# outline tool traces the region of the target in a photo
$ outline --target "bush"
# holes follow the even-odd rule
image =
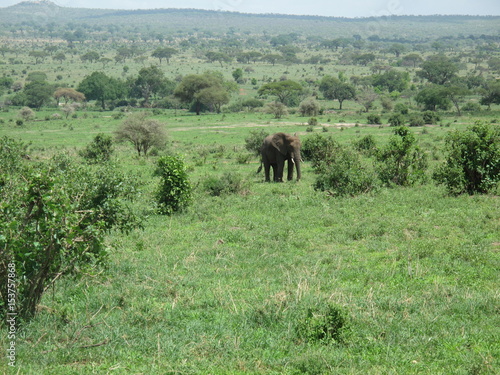
[[[461,107],[462,111],[467,112],[480,112],[481,110],[481,106],[479,103],[470,101],[468,102]]]
[[[187,207],[191,201],[191,192],[192,190],[183,161],[179,157],[173,156],[164,156],[159,159],[156,168],[154,172],[154,176],[159,176],[161,179],[159,187],[156,193],[156,200],[159,213],[163,214],[170,215]]]
[[[4,178],[0,192],[0,208],[2,212],[0,216],[0,249],[0,315],[6,313],[7,305],[7,283],[6,264],[14,264],[18,281],[17,290],[17,306],[20,318],[30,319],[35,313],[37,306],[45,290],[59,278],[65,275],[78,273],[80,269],[91,270],[92,266],[104,261],[107,255],[104,239],[106,233],[115,228],[125,233],[140,226],[140,219],[126,204],[136,196],[136,184],[109,166],[96,168],[75,163],[66,155],[59,155],[49,162],[39,163],[28,162],[21,157],[25,149],[21,146],[17,146],[11,141],[3,139],[1,149],[6,152],[1,155],[0,166]]]
[[[345,147],[339,147],[328,158],[323,160],[318,163],[315,169],[318,176],[314,185],[315,189],[329,192],[333,195],[346,196],[353,196],[369,192],[376,188],[376,174],[367,165],[363,164],[359,154],[353,150]]]
[[[404,125],[405,119],[405,118],[402,114],[398,113],[396,113],[389,117],[388,122],[390,125],[391,126],[400,126]]]
[[[425,125],[426,124],[435,124],[441,120],[440,116],[435,112],[433,111],[427,111],[423,112],[422,117]]]
[[[313,168],[316,168],[322,160],[327,160],[331,158],[333,154],[340,146],[337,141],[334,140],[332,136],[327,136],[320,134],[316,134],[307,138],[303,141],[301,151],[301,155],[307,160],[312,162]]]
[[[242,178],[239,174],[231,172],[225,172],[221,177],[212,176],[206,179],[203,184],[203,190],[207,192],[212,196],[219,196],[227,194],[236,194],[242,192],[244,189],[244,182]]]
[[[425,121],[423,117],[423,115],[414,113],[408,117],[408,123],[410,127],[422,126],[425,125]]]
[[[367,135],[358,140],[354,142],[354,147],[359,151],[364,152],[368,154],[372,154],[377,148],[374,136],[372,135]]]
[[[302,117],[303,116],[316,116],[319,114],[320,110],[320,106],[318,102],[314,99],[312,98],[308,98],[301,102],[299,106],[299,111]]]
[[[367,117],[368,124],[382,124],[381,118],[380,115],[375,114],[371,114],[367,116]]]
[[[79,154],[90,163],[98,163],[102,162],[109,161],[111,156],[113,152],[113,141],[111,136],[99,133],[90,144],[86,146],[86,148],[80,151]]]
[[[500,180],[500,128],[489,125],[477,124],[464,131],[457,131],[449,133],[446,139],[446,150],[448,153],[444,164],[440,166],[432,177],[440,184],[445,184],[449,194],[456,195],[466,193],[471,195],[477,193],[487,193],[494,190]]]
[[[249,136],[245,139],[245,148],[249,151],[253,153],[258,156],[260,153],[261,147],[264,140],[269,134],[269,133],[262,129],[260,130],[256,130],[250,131],[250,132]]]
[[[299,338],[311,343],[319,343],[323,344],[336,343],[344,343],[349,329],[349,320],[345,313],[341,308],[326,303],[324,306],[316,306],[312,308],[308,308],[304,317],[299,320],[296,331]]]
[[[388,144],[383,149],[378,152],[377,157],[378,162],[377,169],[380,178],[383,183],[387,185],[398,185],[403,186],[412,185],[419,181],[424,181],[426,177],[425,172],[427,168],[427,160],[425,155],[416,144],[416,140],[414,134],[406,127],[399,127],[394,130],[394,134],[390,139]]]

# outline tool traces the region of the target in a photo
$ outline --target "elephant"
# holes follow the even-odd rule
[[[273,167],[273,182],[282,182],[283,180],[284,167],[285,161],[288,161],[288,174],[287,178],[289,181],[293,179],[293,171],[295,166],[297,173],[297,181],[299,181],[301,177],[301,152],[300,154],[301,144],[300,139],[296,136],[283,133],[280,132],[266,137],[261,147],[261,154],[262,158],[260,170],[264,164],[265,176],[265,181],[270,182],[270,167]]]

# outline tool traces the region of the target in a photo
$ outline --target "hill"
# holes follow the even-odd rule
[[[69,24],[73,26],[98,26],[121,25],[151,32],[158,31],[172,33],[194,29],[201,31],[217,32],[262,33],[276,34],[288,32],[293,32],[308,36],[317,35],[343,37],[350,37],[354,34],[358,34],[365,38],[375,35],[382,37],[397,37],[415,40],[431,35],[435,37],[465,35],[499,35],[500,16],[395,16],[363,18],[351,18],[289,15],[283,14],[248,14],[235,12],[188,9],[115,10],[111,9],[91,9],[63,7],[46,0],[39,1],[24,1],[12,6],[0,8],[0,31],[5,33],[6,29],[21,24],[26,25]]]

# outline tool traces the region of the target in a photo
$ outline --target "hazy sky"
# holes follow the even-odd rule
[[[361,17],[395,15],[459,14],[478,15],[500,15],[500,0],[366,0],[237,0],[51,0],[58,5],[68,7],[102,8],[113,9],[142,9],[165,8],[190,8],[233,11],[248,13],[275,13],[351,17]],[[16,4],[22,0],[0,0],[0,7]]]

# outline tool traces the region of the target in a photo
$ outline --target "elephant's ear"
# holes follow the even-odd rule
[[[287,154],[287,150],[284,137],[280,133],[273,135],[271,143],[281,154],[285,155]]]

